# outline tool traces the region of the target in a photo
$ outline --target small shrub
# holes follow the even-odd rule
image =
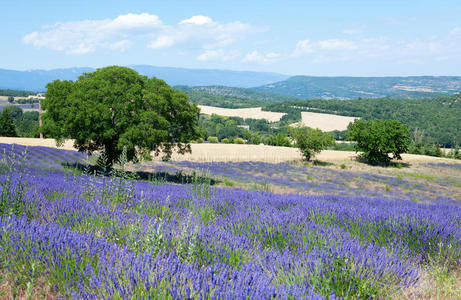
[[[209,143],[218,143],[218,138],[215,136],[209,136],[207,140]]]
[[[234,186],[234,182],[226,178],[224,178],[223,181],[224,185],[230,187]]]
[[[245,144],[245,141],[241,138],[236,138],[232,141],[236,144]]]

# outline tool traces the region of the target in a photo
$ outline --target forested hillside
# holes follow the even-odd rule
[[[400,99],[380,98],[347,100],[343,101],[339,100],[299,100],[287,102],[268,104],[264,109],[266,110],[291,113],[298,111],[304,110],[329,113],[348,116],[360,117],[366,120],[373,119],[395,119],[405,124],[413,130],[417,129],[424,132],[425,141],[442,144],[446,146],[459,145],[461,141],[461,94],[454,95],[435,98],[419,99]]]
[[[173,88],[181,90],[188,94],[191,101],[204,105],[229,108],[239,108],[263,106],[271,102],[292,101],[297,99],[297,98],[258,91],[252,89],[222,86],[199,86],[195,87],[183,86],[176,86]]]
[[[256,90],[300,98],[305,99],[313,99],[317,98],[328,99],[376,98],[385,97],[411,99],[432,97],[444,95],[451,95],[461,90],[461,77],[453,76],[423,76],[401,77],[326,77],[304,76],[293,76],[286,80],[254,88]]]
[[[34,95],[36,94],[35,92],[19,90],[5,89],[0,89],[0,96],[5,96],[22,97],[26,97],[30,95]]]

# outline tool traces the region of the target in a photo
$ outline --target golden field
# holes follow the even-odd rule
[[[214,114],[231,117],[231,116],[240,117],[244,119],[248,118],[259,119],[265,119],[270,122],[277,122],[282,118],[285,113],[274,112],[262,111],[261,107],[249,108],[242,108],[236,109],[215,107],[211,106],[197,105],[201,109],[201,113],[209,115]]]

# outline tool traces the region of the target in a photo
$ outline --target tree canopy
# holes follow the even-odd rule
[[[5,109],[1,112],[0,117],[0,136],[9,137],[16,137],[17,135],[16,129],[15,127],[14,120],[7,109]]]
[[[361,120],[357,120],[353,123],[350,123],[347,130],[347,135],[349,140],[356,141],[355,150],[364,152],[360,155],[372,164],[384,163],[386,164],[390,162],[391,158],[388,154],[392,154],[392,158],[397,159],[401,159],[401,153],[408,151],[410,141],[409,130],[406,126],[395,120],[371,120],[367,121]]]
[[[296,118],[301,118],[300,111],[307,111],[333,114],[356,117],[359,117],[364,120],[372,120],[376,119],[387,120],[397,120],[410,128],[412,132],[418,130],[424,133],[424,141],[429,144],[442,144],[446,147],[454,147],[461,144],[461,117],[461,94],[434,98],[414,99],[366,98],[350,100],[327,100],[323,99],[311,100],[299,100],[287,102],[273,103],[265,106],[264,110],[281,112],[285,112]],[[290,116],[286,115],[284,117],[288,118]],[[299,115],[294,114],[297,111]]]
[[[325,133],[318,129],[314,129],[304,126],[298,126],[290,129],[290,134],[303,156],[308,161],[318,153],[330,146],[334,145],[335,141],[333,135],[330,133]]]
[[[48,84],[45,98],[42,102],[42,108],[46,111],[42,116],[43,125],[42,132],[47,136],[55,138],[58,143],[68,138],[74,139],[74,145],[80,151],[91,152],[104,150],[109,162],[113,162],[122,152],[126,147],[128,160],[143,158],[150,159],[152,151],[155,155],[162,155],[164,159],[170,159],[173,150],[183,153],[191,151],[189,141],[199,136],[197,124],[199,113],[198,107],[188,101],[188,97],[182,92],[173,89],[163,81],[156,78],[149,78],[140,75],[135,71],[125,67],[112,66],[103,68],[91,73],[84,73],[76,82],[56,80]]]

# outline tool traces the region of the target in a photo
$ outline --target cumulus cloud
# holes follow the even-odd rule
[[[146,13],[136,14],[129,13],[129,14],[119,16],[113,20],[112,20],[106,24],[105,29],[120,30],[143,28],[143,29],[150,28],[160,27],[162,24],[158,16]]]
[[[172,25],[164,24],[157,15],[145,13],[137,14],[130,13],[111,19],[74,21],[76,22],[59,22],[55,24],[43,26],[40,30],[32,32],[23,37],[23,43],[32,45],[37,48],[45,48],[70,54],[83,54],[93,52],[102,49],[108,49],[116,51],[124,51],[131,47],[137,42],[141,42],[151,49],[163,49],[182,44],[202,50],[207,49],[216,49],[228,46],[243,38],[248,34],[257,30],[251,25],[239,22],[222,23],[214,21],[209,17],[201,15],[196,15]]]
[[[245,62],[268,63],[275,62],[281,57],[281,53],[271,52],[265,54],[261,54],[261,53],[255,50],[255,51],[249,53],[240,61]]]
[[[202,16],[195,16],[186,20],[184,20],[174,26],[166,26],[149,46],[154,49],[166,48],[174,45],[187,44],[192,44],[199,45],[205,49],[215,49],[225,47],[245,38],[247,34],[258,31],[257,29],[248,24],[238,22],[232,22],[223,24],[218,22],[212,21],[210,18]]]
[[[188,19],[183,20],[178,24],[189,24],[202,25],[212,23],[212,19],[206,16],[198,15],[196,16],[194,16]]]

